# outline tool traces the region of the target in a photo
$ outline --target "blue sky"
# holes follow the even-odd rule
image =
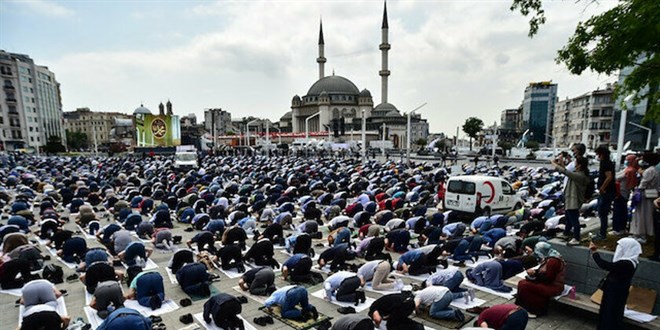
[[[327,62],[326,74],[336,73],[353,81],[359,89],[369,88],[377,105],[380,101],[380,53],[378,49],[383,3],[378,1],[15,1],[1,0],[0,5],[0,48],[10,52],[29,54],[38,64],[49,66],[61,84],[64,111],[72,111],[79,107],[88,107],[96,111],[117,111],[129,113],[141,103],[155,111],[159,102],[171,100],[176,114],[194,113],[201,119],[204,108],[223,108],[236,117],[252,115],[276,120],[290,109],[291,98],[296,94],[303,96],[318,77],[316,59],[319,18],[323,18]],[[615,0],[589,5],[567,1],[546,1],[547,23],[533,40],[527,37],[527,19],[509,11],[510,1],[442,1],[389,1],[388,6],[391,45],[389,101],[405,112],[425,102],[429,104],[419,111],[429,120],[432,132],[452,133],[469,116],[478,116],[489,124],[499,119],[500,110],[519,106],[528,82],[550,80],[559,83],[559,99],[576,96],[614,82],[615,78],[587,73],[579,77],[570,75],[566,68],[553,62],[557,50],[566,42],[578,22],[614,6]]]

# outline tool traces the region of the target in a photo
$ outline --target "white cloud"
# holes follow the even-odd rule
[[[18,2],[24,5],[36,12],[43,15],[55,17],[67,17],[72,16],[76,13],[74,11],[54,1],[42,0],[29,0]]]
[[[303,95],[318,77],[317,54],[318,22],[322,14],[325,42],[326,74],[336,73],[352,80],[359,89],[369,88],[377,105],[380,101],[380,27],[383,3],[373,2],[263,2],[223,2],[205,3],[172,15],[171,19],[194,18],[200,27],[199,34],[186,40],[176,31],[143,31],[160,35],[169,41],[155,49],[85,52],[67,54],[50,66],[62,84],[65,111],[88,105],[94,110],[131,112],[142,101],[153,110],[161,100],[172,99],[176,114],[194,113],[201,117],[205,107],[223,107],[237,117],[255,115],[277,120],[289,109],[292,95]],[[553,63],[556,52],[572,33],[577,21],[614,4],[607,2],[600,8],[590,7],[582,14],[580,5],[564,2],[547,4],[546,9],[549,22],[534,39],[527,38],[527,19],[509,11],[509,2],[442,2],[388,2],[390,55],[389,101],[405,112],[427,101],[427,106],[420,111],[430,122],[432,131],[442,131],[452,134],[468,116],[478,116],[488,123],[499,119],[501,110],[518,107],[525,87],[530,81],[553,80],[559,84],[559,97],[574,96],[604,85],[608,78],[587,74],[580,77],[571,76],[564,67]],[[222,22],[212,30],[200,28],[210,22]]]

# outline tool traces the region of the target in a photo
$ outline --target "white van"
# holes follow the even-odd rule
[[[502,213],[521,208],[523,205],[523,201],[520,195],[516,193],[508,182],[502,178],[474,175],[462,176],[452,177],[447,181],[444,203],[444,209],[475,214],[479,214],[483,213],[488,214]]]
[[[176,146],[174,167],[178,169],[184,169],[186,168],[195,169],[198,167],[197,158],[197,149],[193,146]]]

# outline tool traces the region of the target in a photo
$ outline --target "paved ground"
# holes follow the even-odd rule
[[[595,325],[595,315],[555,305],[548,316],[530,321],[527,329],[593,329]],[[85,318],[83,308],[85,302],[83,285],[79,282],[58,284],[58,288],[67,290],[68,294],[65,299],[69,314],[74,320],[79,317]],[[159,265],[158,271],[163,275],[166,291],[166,297],[177,302],[187,296],[179,287],[170,283],[166,274],[165,267],[171,256],[171,252],[164,253],[156,250],[151,258]],[[0,294],[0,319],[1,329],[16,329],[18,320],[18,307],[15,307],[14,302],[17,298],[13,296]],[[169,329],[179,329],[186,326],[178,320],[180,316],[187,313],[195,314],[202,311],[204,301],[198,301],[187,307],[183,307],[162,316]],[[318,308],[320,312],[335,318],[342,316],[336,310],[336,306],[316,297],[310,297],[312,303]],[[216,271],[222,277],[221,281],[214,284],[220,291],[232,294],[239,294],[231,288],[237,285],[237,280],[228,278],[223,274]],[[250,321],[255,317],[264,315],[257,308],[261,305],[250,299],[249,303],[243,306],[243,316]],[[477,296],[487,301],[486,305],[505,303],[506,299],[477,291]],[[184,224],[176,224],[175,232],[182,235],[185,241],[195,233],[184,232]],[[275,324],[268,327],[275,329],[291,329],[287,325],[275,320]],[[276,251],[276,258],[281,262],[285,260],[287,256],[281,252]],[[321,289],[321,284],[308,289],[310,293]],[[64,266],[65,277],[75,272]],[[89,246],[101,246],[98,242],[88,240]],[[368,297],[379,298],[378,294],[367,292]],[[70,222],[65,227],[75,230],[76,226]],[[278,278],[276,283],[278,287],[286,284]],[[438,329],[438,325],[431,325],[431,327]],[[404,279],[405,283],[410,283],[409,279]]]

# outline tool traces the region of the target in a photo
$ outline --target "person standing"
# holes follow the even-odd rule
[[[654,242],[654,254],[648,259],[653,261],[660,262],[660,239],[657,237],[660,237],[660,198],[656,198],[654,202],[655,209],[653,214],[655,239]]]
[[[598,215],[600,219],[600,230],[598,235],[594,236],[593,240],[602,240],[607,237],[608,217],[616,191],[614,176],[615,167],[610,158],[610,152],[608,148],[600,145],[595,151],[600,163],[599,170],[598,183],[597,181],[599,196],[598,211]]]
[[[640,167],[639,171],[642,177],[638,187],[641,195],[641,199],[635,209],[629,232],[634,235],[635,239],[642,244],[646,243],[647,236],[653,235],[653,200],[658,197],[657,189],[660,185],[660,176],[656,170],[648,160],[647,158],[639,162]],[[653,190],[656,190],[654,197],[653,194]]]
[[[588,163],[586,158],[576,157],[575,162],[575,170],[571,171],[563,166],[563,157],[559,156],[557,160],[550,161],[558,171],[566,175],[568,179],[565,188],[564,192],[566,216],[566,224],[564,234],[566,238],[570,237],[572,230],[573,238],[566,244],[570,246],[575,245],[579,245],[581,237],[580,234],[579,211],[585,199],[585,192],[589,183],[588,170]]]
[[[597,250],[597,246],[592,242],[589,247],[593,259],[600,268],[609,271],[602,286],[603,295],[599,311],[599,315],[598,330],[619,329],[623,329],[623,321],[625,306],[628,297],[630,285],[638,264],[638,257],[642,252],[641,244],[632,238],[627,237],[619,240],[611,263],[603,260]]]
[[[616,174],[616,180],[619,185],[618,193],[614,200],[613,207],[612,234],[617,235],[621,235],[625,234],[626,227],[628,220],[628,207],[627,202],[629,201],[631,193],[638,184],[637,173],[638,170],[637,159],[635,155],[628,155],[625,159],[625,169]]]

